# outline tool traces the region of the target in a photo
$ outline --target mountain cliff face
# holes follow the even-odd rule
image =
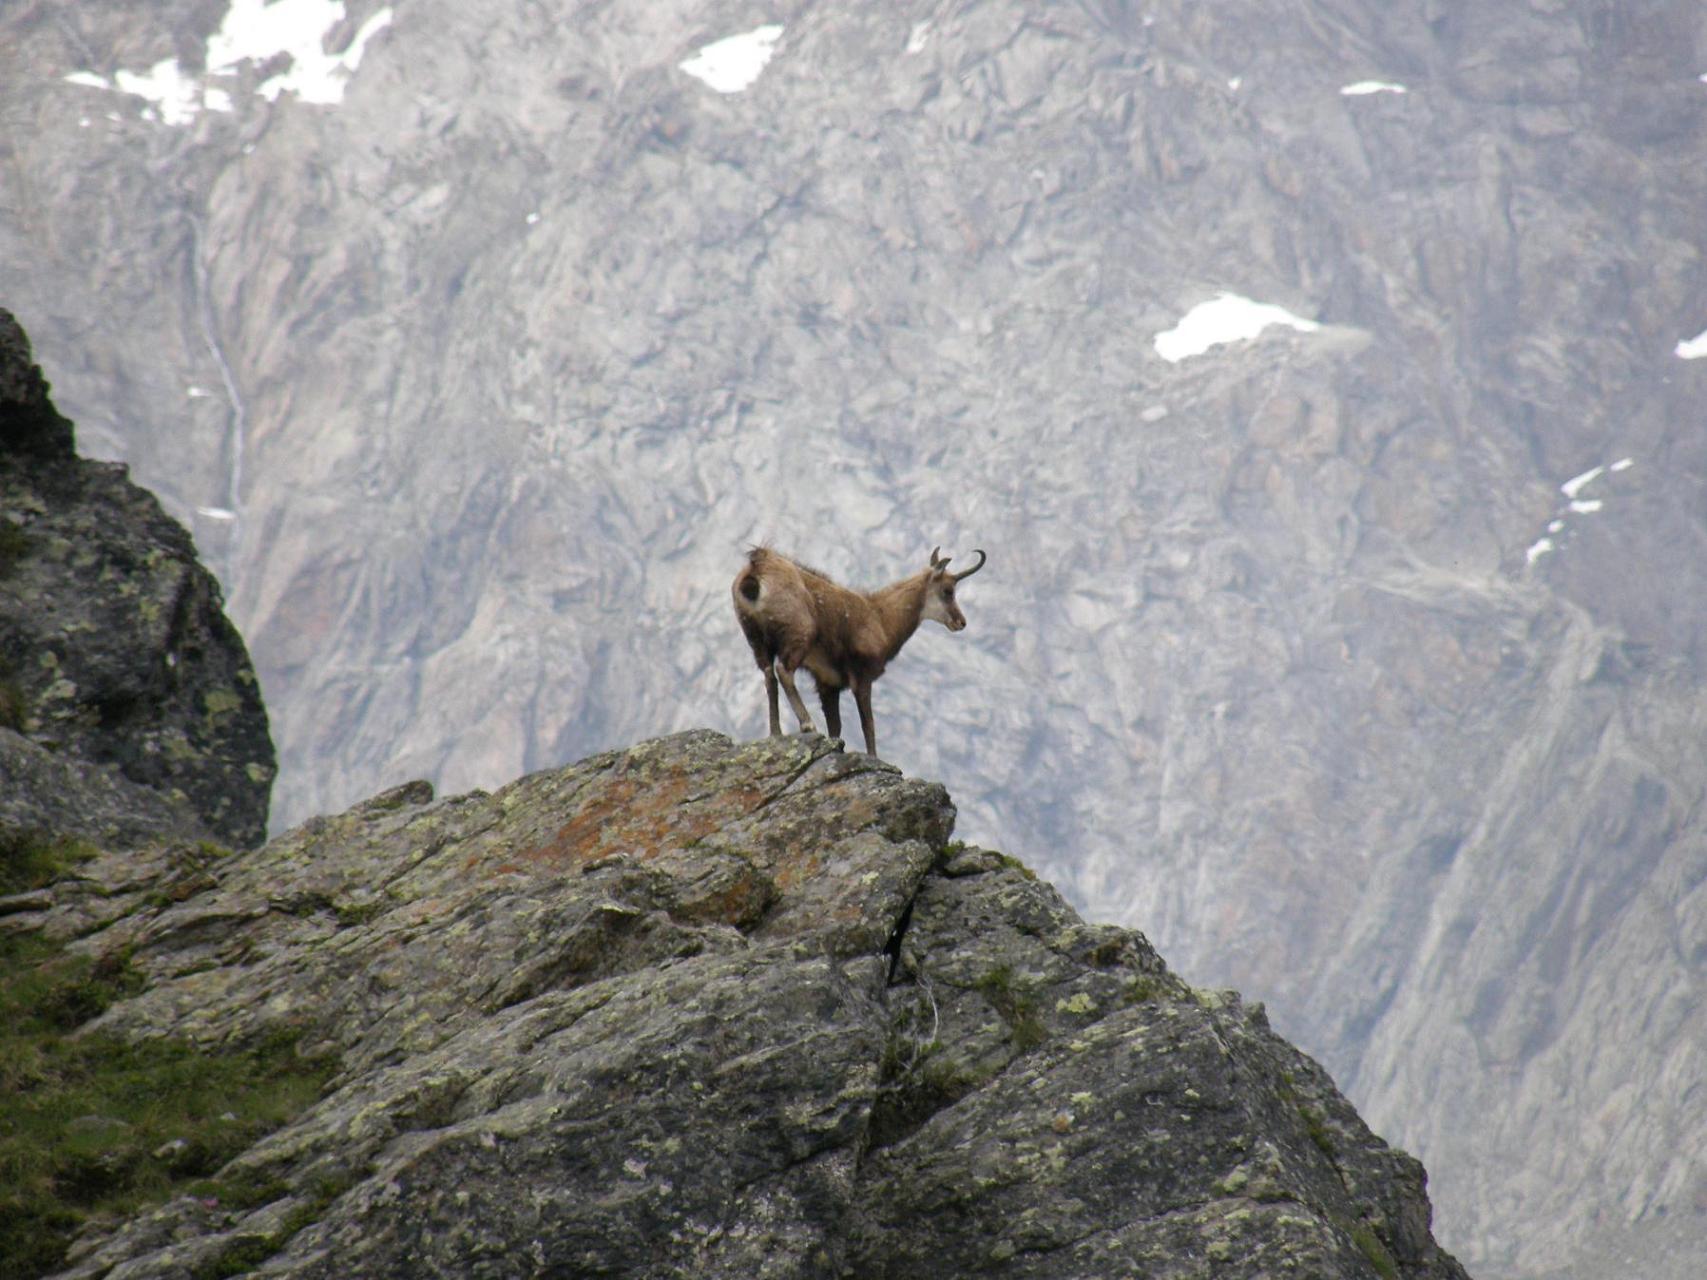
[[[876,691],[884,742],[909,772],[951,780],[970,836],[1024,850],[1091,915],[1144,928],[1186,975],[1258,994],[1377,1122],[1434,1168],[1443,1239],[1486,1275],[1540,1275],[1644,1225],[1704,1228],[1704,907],[1703,542],[1707,14],[1695,3],[1296,0],[780,5],[349,2],[309,40],[238,58],[242,5],[25,2],[0,12],[0,290],[22,311],[86,441],[128,461],[197,532],[252,646],[279,740],[281,825],[419,775],[458,791],[692,724],[755,732],[763,701],[724,595],[744,541],[765,538],[863,586],[919,568],[931,545],[992,555],[966,593],[967,633],[917,638]],[[746,36],[744,73],[701,78],[683,64],[722,37]]]
[[[222,612],[220,589],[198,560],[188,534],[117,466],[82,460],[75,453],[72,424],[56,412],[22,329],[10,313],[0,309],[0,834],[45,830],[123,847],[166,836],[211,836],[230,844],[253,845],[264,839],[274,755],[256,678],[241,639]]]
[[[643,744],[483,792],[439,801],[419,782],[207,866],[193,890],[163,896],[135,858],[99,857],[7,923],[68,938],[96,957],[122,952],[141,978],[81,1035],[182,1040],[214,1054],[281,1034],[339,1064],[321,1099],[218,1171],[219,1194],[187,1195],[78,1240],[64,1276],[176,1277],[247,1272],[298,1277],[589,1274],[647,1276],[1179,1275],[1463,1278],[1464,1272],[1432,1242],[1421,1165],[1372,1136],[1319,1067],[1270,1032],[1260,1006],[1185,986],[1135,931],[1085,924],[1054,891],[1009,857],[948,841],[955,812],[944,791],[817,737],[739,746],[703,730]]]

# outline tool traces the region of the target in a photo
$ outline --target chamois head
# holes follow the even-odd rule
[[[922,618],[939,622],[952,632],[963,630],[967,625],[967,621],[955,601],[955,586],[961,580],[977,572],[984,564],[986,558],[983,550],[976,550],[979,560],[972,568],[958,573],[948,573],[949,558],[940,558],[940,546],[931,553],[930,567]]]

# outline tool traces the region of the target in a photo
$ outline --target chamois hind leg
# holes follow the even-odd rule
[[[877,756],[875,729],[871,701],[872,681],[864,678],[856,678],[852,686],[868,754],[873,757]]]
[[[826,735],[831,738],[841,738],[841,718],[839,701],[842,690],[838,687],[820,685],[818,689],[819,698],[826,725]]]
[[[782,736],[782,731],[779,712],[778,681],[772,663],[766,663],[763,668],[767,696],[770,736]]]
[[[797,689],[794,678],[794,672],[785,661],[779,661],[776,667],[776,676],[780,681],[784,692],[800,723],[800,732],[805,733],[815,732],[815,727],[806,706]]]

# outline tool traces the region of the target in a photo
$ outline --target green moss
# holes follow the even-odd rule
[[[94,1213],[128,1213],[187,1189],[317,1099],[335,1067],[330,1058],[302,1056],[292,1035],[211,1051],[169,1038],[134,1042],[99,1033],[67,1034],[142,984],[126,958],[93,961],[32,935],[0,937],[0,1062],[0,1254],[11,1263],[8,1276],[35,1277],[59,1267],[72,1234]]]
[[[157,889],[148,895],[147,902],[158,909],[164,910],[217,886],[219,881],[215,872],[217,864],[232,856],[231,851],[214,842],[203,840],[192,846],[181,847],[174,854],[170,875],[162,878]]]
[[[1128,982],[1122,993],[1125,1003],[1129,1005],[1147,1003],[1162,999],[1169,993],[1169,986],[1163,979],[1149,975],[1139,975]]]
[[[18,564],[31,550],[32,540],[16,522],[0,517],[0,579],[9,576]]]
[[[292,1236],[319,1219],[331,1203],[357,1182],[357,1177],[340,1179],[322,1179],[286,1213],[276,1230],[262,1234],[242,1237],[215,1258],[191,1272],[191,1280],[219,1280],[253,1271],[282,1249]],[[250,1203],[268,1203],[290,1193],[287,1188],[279,1187],[279,1193]]]
[[[22,732],[28,713],[28,701],[22,685],[6,670],[4,663],[0,661],[0,727]]]
[[[1320,1110],[1311,1105],[1301,1105],[1299,1111],[1312,1142],[1330,1159],[1336,1155],[1336,1148],[1330,1131]]]
[[[353,927],[368,923],[384,913],[387,904],[381,899],[358,903],[344,902],[334,904],[334,912],[340,927]]]
[[[1010,965],[1000,965],[986,973],[975,985],[1008,1025],[1015,1047],[1022,1052],[1036,1047],[1048,1039],[1047,1027],[1037,1013],[1036,996],[1030,985],[1016,978]]]
[[[0,828],[0,895],[13,894],[43,887],[68,874],[80,863],[96,855],[98,850],[84,842],[49,836],[28,829]]]
[[[290,1186],[279,1178],[254,1169],[242,1168],[224,1174],[216,1178],[201,1179],[190,1182],[185,1189],[191,1194],[203,1199],[217,1200],[222,1207],[238,1211],[251,1209],[280,1200],[291,1194]]]
[[[207,691],[203,696],[203,705],[210,723],[216,721],[220,718],[240,709],[242,705],[240,697],[232,690],[220,688]]]
[[[277,1252],[288,1237],[281,1232],[266,1235],[241,1237],[213,1259],[197,1267],[191,1272],[190,1280],[224,1280],[256,1270]]]
[[[1303,1123],[1308,1135],[1321,1152],[1331,1160],[1336,1157],[1337,1151],[1332,1132],[1327,1123],[1326,1115],[1320,1107],[1300,1097],[1296,1089],[1297,1080],[1293,1072],[1283,1070],[1275,1090],[1280,1099],[1295,1109]]]
[[[1382,1280],[1395,1280],[1399,1273],[1398,1265],[1373,1228],[1368,1223],[1358,1223],[1350,1227],[1351,1238]]]

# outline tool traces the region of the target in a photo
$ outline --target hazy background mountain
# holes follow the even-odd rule
[[[0,300],[18,313],[86,451],[124,459],[195,531],[256,661],[280,753],[275,828],[417,775],[456,791],[679,727],[760,732],[764,693],[731,618],[726,590],[745,542],[767,538],[862,586],[983,546],[990,566],[965,588],[966,634],[922,633],[876,689],[880,738],[894,763],[950,784],[966,837],[1023,850],[1096,918],[1141,926],[1189,978],[1268,1000],[1277,1027],[1322,1058],[1377,1131],[1426,1160],[1442,1239],[1478,1275],[1628,1274],[1598,1260],[1645,1249],[1647,1275],[1682,1274],[1707,1244],[1707,878],[1704,650],[1707,511],[1707,11],[1693,3],[1304,0],[903,4],[170,0],[156,6],[11,0],[0,11]],[[1281,309],[1290,322],[1188,356],[1185,340],[1223,293]],[[745,36],[750,84],[706,83],[681,64],[726,37]]]

